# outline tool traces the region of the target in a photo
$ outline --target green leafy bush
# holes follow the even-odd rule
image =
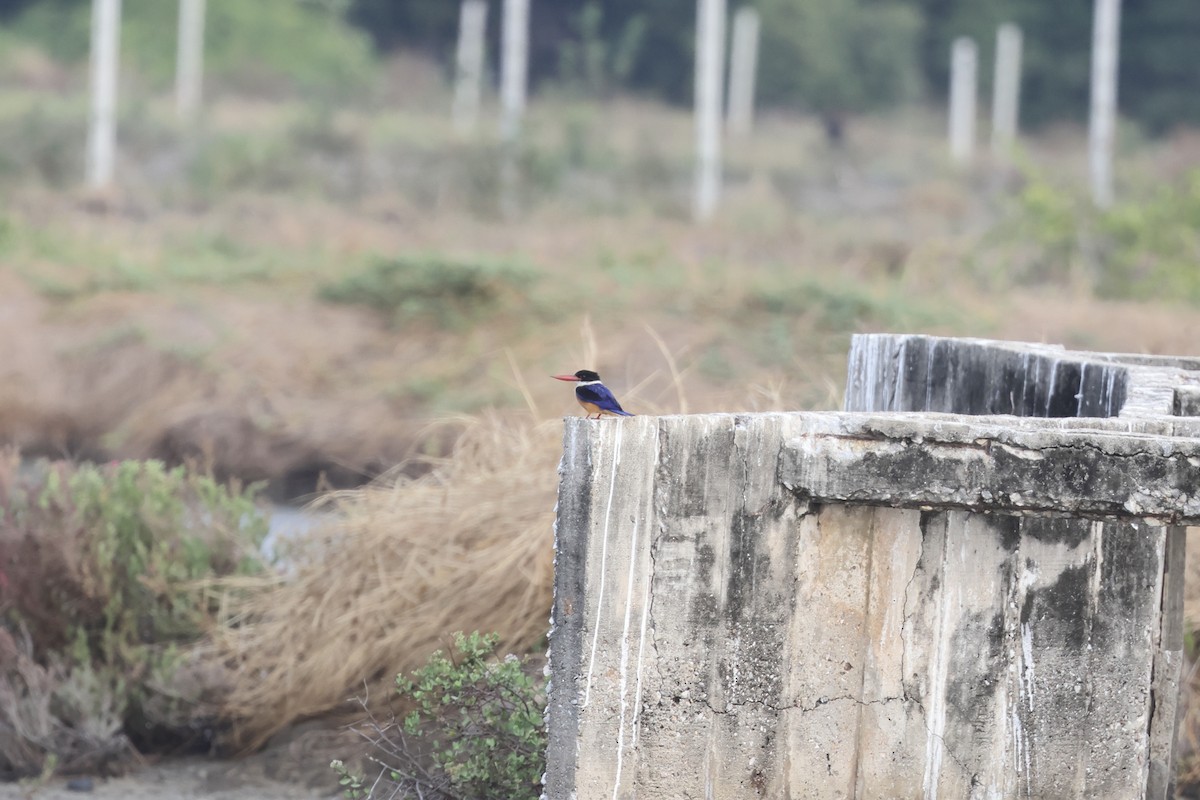
[[[863,286],[861,282],[849,280],[822,280],[812,277],[803,277],[785,284],[752,290],[745,300],[745,308],[750,311],[792,317],[809,316],[819,329],[835,333],[858,332],[865,324],[893,328],[941,324],[953,319],[952,313],[918,302],[898,289],[881,292]]]
[[[1080,255],[1081,227],[1084,223],[1087,211],[1082,199],[1065,188],[1055,184],[1037,172],[1027,171],[1025,183],[1016,198],[1016,212],[1007,226],[1003,226],[1003,235],[1030,250],[1010,266],[1010,277],[1021,283],[1061,283],[1068,280]]]
[[[801,103],[823,114],[839,114],[889,107],[914,97],[920,88],[917,51],[922,29],[922,19],[911,6],[899,3],[876,3],[865,0],[810,0],[801,4],[790,0],[760,0],[757,4],[763,19],[759,93],[765,103]]]
[[[1074,275],[1088,275],[1095,293],[1101,297],[1131,299],[1169,299],[1200,303],[1200,272],[1195,268],[1200,259],[1200,169],[1174,183],[1155,187],[1147,196],[1129,195],[1109,210],[1095,209],[1081,194],[1054,184],[1034,170],[1026,170],[1025,182],[1008,216],[989,237],[989,246],[1002,255],[1009,279],[1025,283],[1065,283]]]
[[[583,90],[594,95],[599,95],[626,84],[639,56],[647,30],[647,17],[645,13],[635,13],[623,22],[615,42],[610,43],[605,37],[603,6],[598,0],[587,0],[571,20],[571,36],[559,46],[559,78],[567,87]]]
[[[0,119],[0,180],[13,181],[32,179],[54,188],[65,188],[83,172],[83,153],[79,143],[86,139],[86,118],[82,109],[68,108],[53,103],[39,102],[26,113],[14,118]]]
[[[1192,172],[1177,184],[1157,187],[1151,196],[1139,202],[1121,203],[1100,218],[1102,261],[1095,290],[1100,296],[1142,299],[1183,299],[1192,303],[1200,303],[1200,199],[1200,170]]]
[[[452,326],[473,320],[500,307],[505,300],[516,300],[534,281],[533,271],[523,266],[458,260],[435,255],[378,259],[362,270],[319,288],[319,298],[332,302],[364,305],[390,316],[395,323],[425,320],[444,326]]]
[[[115,462],[106,466],[43,463],[27,473],[10,454],[0,464],[0,701],[0,775],[37,775],[48,756],[56,756],[64,769],[104,769],[131,753],[131,747],[167,734],[174,743],[191,721],[204,686],[185,686],[176,680],[184,646],[197,640],[215,621],[220,598],[207,586],[212,579],[260,570],[258,551],[267,526],[254,504],[251,492],[227,489],[208,477],[183,468],[169,469],[159,462]]]
[[[520,660],[512,654],[499,661],[493,659],[498,635],[455,633],[455,658],[438,651],[410,679],[401,675],[396,678],[397,695],[413,709],[401,722],[393,721],[381,726],[372,717],[358,729],[374,744],[371,760],[381,767],[379,778],[371,783],[350,771],[341,760],[332,762],[348,798],[399,797],[436,797],[457,800],[533,800],[539,796],[546,742],[543,724],[544,698]]]

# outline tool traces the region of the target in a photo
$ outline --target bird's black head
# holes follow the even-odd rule
[[[575,377],[581,382],[598,381],[601,379],[597,372],[588,370],[580,370],[574,373]]]

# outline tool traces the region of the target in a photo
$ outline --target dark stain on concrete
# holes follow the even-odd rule
[[[1020,619],[1022,624],[1030,623],[1035,625],[1040,638],[1068,644],[1072,650],[1078,650],[1081,661],[1086,661],[1089,630],[1091,580],[1094,564],[1087,563],[1063,568],[1054,584],[1028,591],[1021,608]]]
[[[971,414],[1009,414],[1028,417],[1116,417],[1126,400],[1129,373],[1121,366],[1075,358],[1007,349],[986,343],[905,335],[890,342],[898,366],[875,375],[851,376],[847,386],[872,387],[876,408],[865,407],[864,398],[848,393],[846,411],[925,411]]]
[[[1060,545],[1074,549],[1090,539],[1092,531],[1092,523],[1086,520],[1044,517],[1030,517],[1026,518],[1017,518],[1024,533],[1031,538],[1047,545]]]
[[[550,634],[551,678],[548,690],[547,717],[550,739],[547,755],[547,792],[552,796],[566,796],[575,786],[575,763],[572,743],[577,735],[579,726],[576,682],[582,674],[582,611],[586,596],[588,534],[592,527],[590,511],[593,487],[593,455],[586,421],[577,418],[566,421],[564,433],[564,458],[561,466],[557,518],[555,528],[555,589],[553,603],[554,627]]]

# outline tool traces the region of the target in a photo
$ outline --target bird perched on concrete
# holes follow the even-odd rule
[[[577,400],[587,413],[589,420],[594,414],[597,419],[604,415],[623,416],[635,416],[623,410],[613,393],[601,382],[599,374],[589,370],[581,370],[571,375],[554,375],[553,378],[563,381],[576,382],[575,393]]]

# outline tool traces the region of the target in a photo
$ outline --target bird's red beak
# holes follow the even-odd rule
[[[574,382],[579,381],[578,377],[574,375],[554,375],[550,377],[562,381]]]

